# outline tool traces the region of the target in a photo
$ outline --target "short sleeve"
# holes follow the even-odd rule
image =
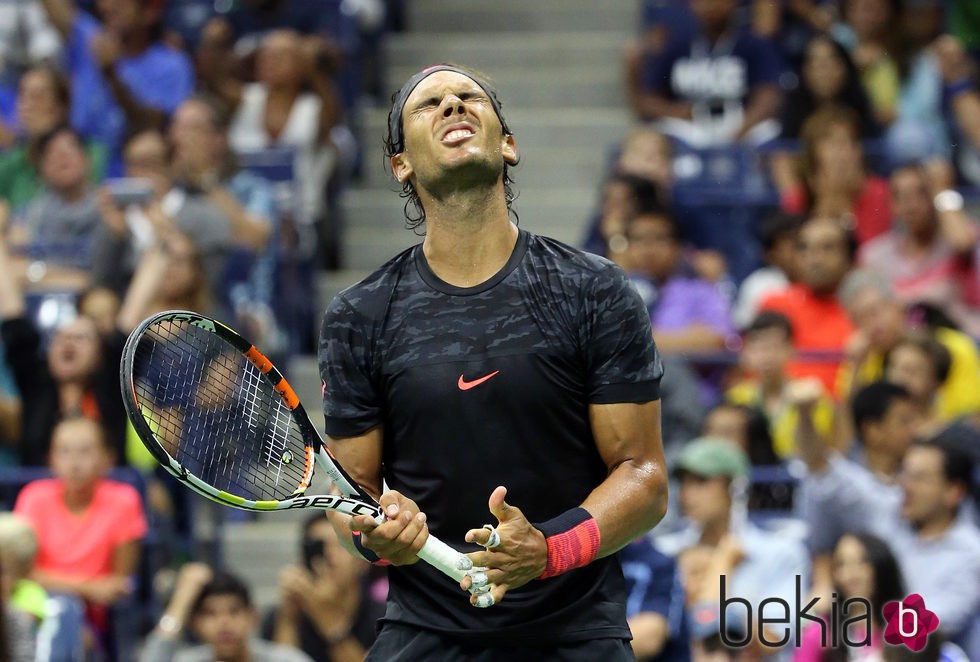
[[[673,68],[677,60],[684,54],[684,50],[679,43],[672,43],[663,52],[652,57],[648,57],[644,70],[644,91],[662,95],[672,97],[671,80]]]
[[[645,402],[660,399],[659,384],[664,371],[660,356],[654,343],[649,315],[638,293],[622,270],[614,264],[596,274],[585,296],[582,345],[585,353],[589,402],[593,404],[608,404],[620,402]]]
[[[117,525],[114,529],[116,543],[119,544],[141,539],[147,534],[148,526],[140,495],[132,486],[125,484],[115,484],[114,488],[115,494],[113,498],[118,509]]]
[[[383,412],[371,365],[370,334],[363,319],[343,296],[339,294],[331,303],[324,316],[320,334],[318,359],[323,391],[323,400],[326,434],[336,437],[346,437],[359,435],[381,423]]]

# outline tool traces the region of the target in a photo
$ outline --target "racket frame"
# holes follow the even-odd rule
[[[127,338],[120,367],[121,391],[128,416],[142,442],[164,469],[193,491],[206,498],[227,506],[248,511],[266,512],[306,508],[330,510],[351,515],[367,515],[380,524],[384,519],[384,513],[376,500],[351,478],[335,460],[313,424],[295,392],[281,373],[257,348],[225,324],[201,314],[185,310],[168,310],[153,315],[142,321]],[[281,500],[250,500],[213,487],[190,472],[168,453],[142,414],[133,374],[136,347],[147,329],[162,320],[187,323],[215,334],[250,361],[273,387],[291,413],[306,443],[306,463],[303,482],[293,495]],[[418,556],[458,582],[474,568],[470,559],[430,533]],[[306,495],[315,467],[319,467],[341,491],[341,495]]]

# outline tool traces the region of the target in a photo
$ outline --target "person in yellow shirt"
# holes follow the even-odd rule
[[[911,327],[906,320],[906,311],[884,276],[870,270],[858,270],[849,274],[840,287],[839,298],[858,329],[849,342],[837,385],[837,396],[843,400],[849,400],[852,394],[864,386],[882,378],[884,374],[885,357],[903,338]],[[951,357],[947,376],[941,383],[931,406],[933,417],[945,422],[964,416],[980,413],[980,353],[974,340],[964,333],[945,327],[936,327],[927,331],[936,340],[945,347]]]
[[[793,330],[789,319],[783,314],[772,311],[763,311],[743,332],[743,348],[739,363],[749,377],[735,384],[725,393],[725,398],[729,403],[760,408],[767,416],[772,437],[774,451],[779,458],[785,459],[794,455],[796,450],[795,432],[799,424],[799,411],[787,396],[787,390],[793,381],[788,372],[788,366],[793,356]],[[837,438],[835,422],[835,405],[829,396],[824,396],[812,410],[813,424],[822,435]]]

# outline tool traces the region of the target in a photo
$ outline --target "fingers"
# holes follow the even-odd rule
[[[485,524],[482,528],[469,530],[465,535],[464,539],[468,542],[475,543],[489,549],[496,547],[501,543],[501,537],[495,527],[489,524]]]
[[[488,608],[502,601],[507,590],[506,585],[493,585],[489,591],[474,594],[470,596],[470,604],[479,608]]]
[[[489,499],[489,510],[501,523],[513,514],[514,509],[505,502],[507,491],[506,487],[502,486],[498,486],[493,491]]]

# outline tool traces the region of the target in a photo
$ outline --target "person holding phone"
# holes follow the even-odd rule
[[[384,599],[387,593],[386,579],[373,577],[368,564],[348,554],[339,543],[330,522],[320,513],[315,513],[304,522],[301,539],[302,563],[288,566],[280,573],[280,602],[264,623],[263,634],[269,640],[301,649],[317,662],[334,662],[361,661],[375,637],[375,622],[384,614]]]

